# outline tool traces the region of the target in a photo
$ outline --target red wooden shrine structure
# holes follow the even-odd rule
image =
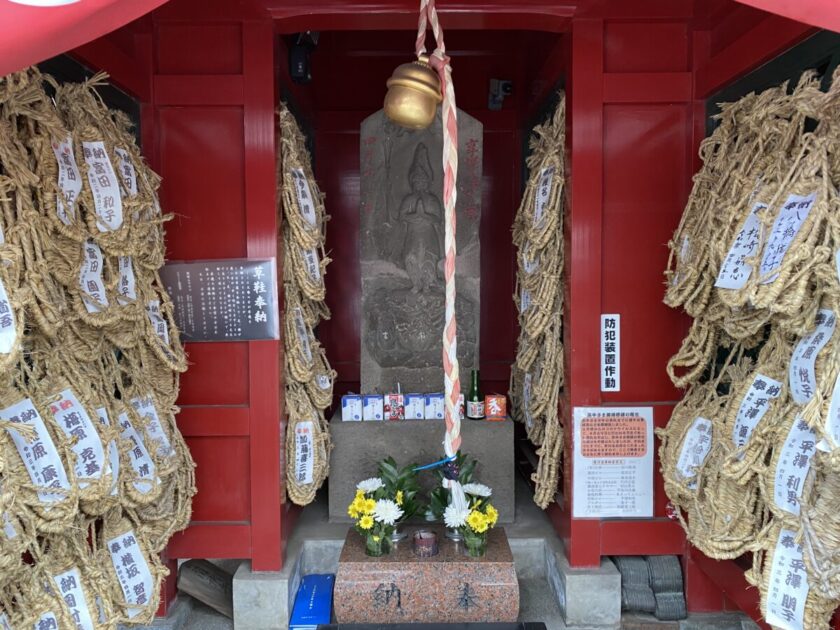
[[[487,391],[505,391],[517,333],[513,301],[515,264],[509,230],[520,198],[523,151],[530,128],[561,79],[567,92],[569,192],[566,225],[566,386],[561,407],[566,427],[573,407],[607,404],[653,405],[656,426],[664,426],[679,396],[663,369],[687,330],[688,319],[662,304],[666,244],[678,222],[699,163],[696,148],[706,133],[706,100],[717,91],[825,27],[840,30],[840,6],[832,0],[622,0],[439,0],[460,107],[483,122],[485,134],[482,229],[482,285],[481,368]],[[334,315],[318,332],[338,373],[337,394],[358,387],[360,347],[358,223],[360,120],[381,107],[385,81],[395,66],[411,58],[417,6],[413,0],[176,0],[147,2],[147,16],[122,15],[89,24],[80,41],[30,38],[14,47],[13,32],[44,20],[30,11],[66,11],[68,25],[92,18],[79,7],[108,7],[108,0],[84,0],[74,9],[0,8],[0,52],[16,50],[2,70],[10,71],[65,50],[88,66],[110,72],[113,82],[140,102],[143,152],[163,178],[162,205],[178,216],[168,227],[169,259],[277,257],[279,227],[275,207],[274,109],[279,98],[287,99],[314,139],[316,176],[327,195],[329,251],[335,261],[327,273],[328,300]],[[187,345],[191,367],[183,377],[178,422],[196,459],[198,489],[191,527],[172,538],[169,561],[179,558],[251,558],[254,570],[280,570],[296,510],[283,501],[283,454],[282,343],[272,341]],[[573,566],[593,566],[605,555],[678,554],[684,557],[690,611],[714,611],[738,606],[756,617],[758,592],[744,588],[743,569],[730,562],[714,562],[689,549],[679,525],[668,518],[661,478],[656,479],[653,520],[571,519],[571,435],[567,430],[561,503],[549,510]],[[622,391],[599,392],[599,315],[622,314]],[[312,57],[313,83],[295,86],[287,77],[287,44],[303,31],[319,31],[322,39]],[[500,112],[487,109],[487,83],[491,77],[512,79],[516,88]],[[8,29],[12,9],[17,28]]]

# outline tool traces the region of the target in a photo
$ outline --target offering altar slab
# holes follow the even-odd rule
[[[340,557],[334,590],[334,611],[338,623],[391,623],[414,622],[430,623],[487,622],[515,622],[519,612],[519,589],[512,555],[504,529],[499,526],[489,532],[486,556],[474,559],[465,555],[463,544],[448,540],[442,527],[430,528],[437,533],[440,553],[432,558],[420,558],[414,555],[411,542],[416,527],[407,527],[408,537],[396,545],[391,554],[381,557],[370,557],[365,554],[364,540],[353,530],[349,531]]]

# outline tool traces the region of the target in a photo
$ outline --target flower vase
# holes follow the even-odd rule
[[[487,538],[486,534],[478,534],[470,532],[470,533],[464,536],[464,542],[465,552],[467,556],[475,558],[481,558],[486,555],[487,545]]]
[[[391,547],[391,537],[388,535],[368,535],[366,538],[366,555],[373,557],[380,557],[390,553]]]
[[[460,529],[456,528],[448,528],[445,534],[446,538],[454,542],[461,542],[465,539],[461,533]]]
[[[394,529],[394,530],[390,536],[391,543],[395,544],[406,538],[407,534],[404,532],[400,531],[398,524]]]

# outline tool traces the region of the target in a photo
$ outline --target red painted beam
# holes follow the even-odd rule
[[[604,75],[603,97],[605,103],[683,103],[692,99],[692,74],[688,72],[664,72],[662,73],[612,73]]]
[[[187,437],[249,436],[250,420],[250,414],[248,406],[212,406],[190,405],[182,407],[176,418],[178,426],[182,434]]]
[[[154,79],[155,101],[157,106],[183,106],[194,105],[201,106],[224,105],[241,105],[244,100],[244,79],[242,75],[156,75]]]
[[[252,556],[251,527],[247,524],[225,524],[193,522],[187,529],[174,535],[170,540],[166,552],[167,558],[204,558],[233,559],[248,558]]]
[[[141,102],[148,103],[151,99],[151,87],[150,78],[143,64],[135,57],[130,56],[118,47],[107,37],[101,37],[79,47],[73,50],[70,54],[84,65],[93,70],[107,72],[112,83]]]
[[[683,530],[676,521],[665,519],[653,519],[625,520],[604,520],[601,525],[601,553],[606,556],[613,555],[682,555],[685,550],[685,538]]]

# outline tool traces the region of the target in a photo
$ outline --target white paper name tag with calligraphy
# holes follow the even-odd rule
[[[111,496],[117,495],[119,488],[119,477],[120,465],[119,448],[116,440],[111,440],[108,447],[109,453],[109,459],[107,463],[106,474],[109,473],[112,475],[112,483]],[[106,427],[110,427],[110,420],[107,411],[104,407],[96,408],[96,413],[100,424]]]
[[[690,251],[690,241],[688,237],[683,237],[683,240],[678,258],[678,260],[681,264],[685,264],[688,258]],[[675,273],[672,278],[671,283],[672,286],[677,286],[680,282],[683,275],[679,273]]]
[[[68,388],[58,394],[58,399],[49,406],[56,423],[69,439],[75,441],[72,450],[76,457],[75,471],[81,488],[89,486],[87,479],[101,479],[105,465],[105,457],[103,445],[95,428],[87,412],[72,391]]]
[[[3,526],[3,534],[9,541],[17,537],[17,532],[11,519],[8,513],[4,512],[2,516]]]
[[[692,424],[685,436],[676,467],[677,471],[686,479],[694,479],[697,473],[697,469],[702,466],[711,448],[712,434],[712,422],[704,417],[697,417]],[[688,484],[691,489],[696,488],[696,481],[692,481]]]
[[[533,226],[539,226],[543,221],[544,213],[550,197],[555,166],[541,169],[535,201]]]
[[[67,571],[53,576],[53,581],[66,605],[71,618],[75,621],[76,630],[95,630],[89,607],[82,588],[82,580],[79,570],[75,567]]]
[[[75,204],[82,187],[81,174],[78,168],[73,151],[71,138],[67,137],[64,141],[58,143],[53,142],[52,147],[58,166],[58,186],[61,192],[56,195],[56,212],[59,219],[66,225],[71,225],[75,220]]]
[[[133,618],[142,613],[149,604],[153,594],[154,580],[147,561],[138,544],[133,530],[129,530],[124,534],[113,538],[107,541],[113,567],[121,587],[127,608],[126,612],[129,618]]]
[[[715,287],[730,289],[740,289],[744,287],[749,279],[753,269],[752,265],[747,263],[745,259],[754,257],[757,253],[761,237],[761,220],[757,214],[768,206],[763,203],[757,203],[753,207],[732,244],[725,258],[715,283]]]
[[[131,400],[132,406],[139,415],[147,420],[146,431],[151,441],[157,445],[157,457],[171,457],[174,453],[167,435],[164,429],[152,397],[149,395],[142,398],[135,398]]]
[[[152,300],[147,303],[146,308],[147,316],[158,338],[167,346],[170,344],[170,339],[167,322],[163,317],[161,313],[159,300]]]
[[[530,403],[532,387],[532,382],[533,378],[531,373],[527,373],[524,378],[523,389],[523,406],[526,423],[526,426],[529,430],[533,425],[533,418],[530,409]]]
[[[539,259],[530,260],[525,252],[522,255],[523,264],[523,268],[526,274],[531,275],[539,268]]]
[[[815,432],[797,415],[784,443],[776,466],[774,484],[774,501],[777,507],[794,515],[800,515],[800,498],[804,487],[805,479],[809,471],[815,445]]]
[[[295,182],[295,188],[300,211],[303,217],[310,225],[315,226],[317,221],[313,200],[308,181],[303,170],[299,168],[295,168],[290,171]]]
[[[13,630],[8,617],[6,613],[0,613],[0,630]]]
[[[326,375],[316,375],[316,381],[320,389],[325,390],[330,389],[332,382],[330,377]]]
[[[312,421],[299,422],[295,426],[295,469],[296,479],[299,484],[307,485],[313,482],[314,463],[313,456],[313,437],[314,425]]]
[[[127,414],[122,412],[118,418],[121,430],[121,438],[128,443],[129,448],[127,457],[137,479],[133,482],[134,489],[143,494],[150,494],[159,482],[154,463],[150,456],[142,438],[131,423]]]
[[[767,276],[780,267],[789,248],[815,204],[818,192],[814,192],[806,196],[790,195],[780,209],[765,247],[760,268],[760,275],[763,279],[762,284],[773,282],[777,278],[778,274]]]
[[[118,158],[118,167],[122,182],[127,193],[131,196],[136,196],[138,192],[136,172],[130,156],[126,150],[119,148],[114,148]]]
[[[34,428],[36,435],[32,441],[28,441],[11,427],[9,433],[34,485],[45,490],[37,492],[41,503],[52,503],[59,502],[65,498],[65,494],[49,492],[49,488],[69,490],[70,486],[66,472],[55,445],[47,430],[43,420],[29,398],[25,398],[17,403],[0,411],[0,418],[14,424],[25,424]]]
[[[103,257],[100,247],[89,239],[83,247],[84,257],[81,267],[79,280],[83,302],[88,313],[97,313],[109,305],[102,275],[103,269]]]
[[[767,411],[772,400],[778,398],[782,389],[782,383],[759,373],[755,377],[742,401],[737,414],[732,434],[733,444],[739,449],[746,445],[750,438],[752,433]],[[741,453],[739,460],[744,458]]]
[[[766,604],[766,622],[774,627],[784,630],[804,630],[804,617],[805,605],[809,590],[808,579],[803,557],[803,545],[796,542],[796,532],[782,528],[779,534],[772,561]]]
[[[318,252],[314,249],[307,249],[302,251],[307,271],[310,277],[318,283],[321,279],[321,275]]]
[[[523,287],[520,292],[520,313],[525,313],[531,305],[531,296],[530,292]]]
[[[0,278],[0,353],[4,354],[8,354],[13,350],[17,336],[17,331],[14,313],[5,286]]]
[[[119,304],[126,305],[136,300],[136,281],[131,256],[119,256],[118,263],[120,278],[118,288],[117,300]]]
[[[797,404],[805,404],[812,397],[816,387],[815,363],[819,353],[831,338],[834,332],[836,320],[834,312],[829,309],[820,309],[816,316],[816,329],[798,342],[793,352],[789,369],[789,384],[792,397]]]
[[[308,333],[302,313],[301,307],[294,307],[294,323],[298,338],[303,350],[304,356],[308,362],[312,360],[312,356]]]
[[[38,620],[34,625],[34,630],[48,630],[59,629],[57,618],[52,612],[48,612],[41,615]]]
[[[117,177],[106,151],[104,143],[100,141],[82,143],[85,160],[88,165],[88,179],[92,192],[96,213],[98,217],[97,228],[100,232],[105,232],[119,229],[123,222],[123,211],[121,197]]]

